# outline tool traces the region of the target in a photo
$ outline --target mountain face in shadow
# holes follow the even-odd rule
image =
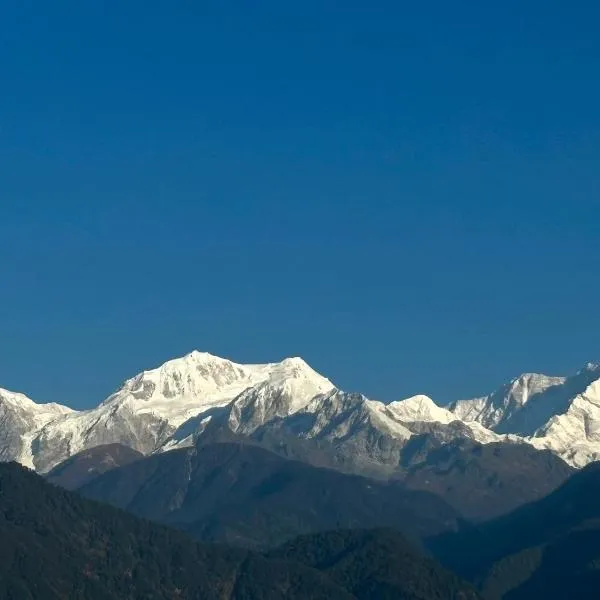
[[[259,447],[236,443],[221,443],[184,450],[177,450],[143,459],[101,475],[82,488],[80,492],[87,497],[109,503],[143,517],[179,527],[204,540],[217,540],[253,548],[272,547],[300,534],[343,528],[394,527],[418,539],[461,527],[461,519],[456,511],[435,495],[427,492],[406,490],[401,483],[377,481],[284,459]]]
[[[600,464],[592,464],[575,474],[556,491],[544,498],[467,532],[441,536],[431,542],[431,547],[444,563],[475,582],[491,598],[506,598],[517,600],[533,598],[555,599],[571,597],[584,598],[597,598],[600,582]]]
[[[249,438],[238,435],[220,426],[208,427],[197,441],[197,446],[226,442],[234,442],[257,445],[283,457],[352,474],[358,474],[382,480],[390,479],[403,482],[409,489],[433,492],[447,502],[467,520],[477,522],[494,518],[547,495],[567,480],[576,470],[549,450],[538,450],[527,444],[501,442],[482,444],[467,438],[460,421],[444,425],[437,423],[411,423],[411,427],[416,433],[407,441],[399,452],[400,461],[393,473],[383,476],[374,468],[358,468],[356,462],[344,460],[344,455],[326,440],[305,439],[281,427],[264,427],[254,432]]]
[[[526,444],[495,443],[482,445],[465,439],[458,439],[446,444],[432,444],[431,437],[413,438],[405,450],[404,457],[407,464],[405,473],[402,478],[408,488],[435,492],[470,521],[485,521],[509,512],[520,506],[544,497],[564,483],[575,471],[559,457],[547,450],[537,450]]]
[[[86,484],[98,476],[115,468],[126,465],[143,457],[142,453],[120,444],[107,444],[109,445],[98,446],[82,452],[71,457],[50,471],[46,476],[49,481],[66,489],[74,490]]]
[[[135,517],[112,507],[88,500],[75,493],[58,488],[20,465],[9,463],[0,465],[0,597],[7,600],[115,600],[349,600],[403,598],[410,600],[434,600],[442,598],[475,598],[471,587],[426,558],[421,557],[402,537],[390,532],[331,532],[312,539],[308,537],[266,555],[235,548],[197,543],[182,533]],[[326,551],[337,563],[336,567],[309,560],[312,555],[323,557]],[[378,593],[398,592],[387,596]]]
[[[491,443],[483,445],[465,438],[445,440],[438,435],[430,435],[437,425],[429,424],[422,435],[414,435],[402,451],[402,461],[393,480],[402,482],[409,489],[435,493],[451,506],[467,520],[476,522],[494,518],[529,502],[539,499],[554,490],[574,472],[573,468],[549,451],[537,450],[526,444]],[[196,443],[197,448],[226,443],[241,444],[263,448],[283,458],[300,461],[313,466],[329,468],[348,474],[355,474],[352,466],[337,461],[335,453],[326,443],[289,436],[280,437],[276,431],[264,430],[260,436],[248,438],[220,429],[212,435],[204,435]],[[49,480],[68,489],[77,489],[110,470],[142,458],[140,453],[118,443],[89,449],[68,459],[53,469],[47,476]]]

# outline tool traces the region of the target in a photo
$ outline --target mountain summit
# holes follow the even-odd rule
[[[4,391],[0,392],[0,459],[15,460],[44,473],[64,460],[83,450],[102,445],[120,443],[146,454],[159,450],[165,443],[172,442],[171,437],[185,424],[195,425],[193,420],[202,414],[209,420],[211,411],[226,406],[245,391],[260,386],[286,391],[292,412],[298,403],[307,402],[316,395],[334,389],[333,384],[313,370],[301,358],[289,358],[277,363],[242,365],[204,352],[194,351],[185,356],[171,360],[154,369],[145,371],[129,379],[115,392],[94,409],[79,411],[55,404],[37,404],[25,396]]]
[[[183,357],[172,360],[155,369],[143,372],[131,379],[127,380],[121,388],[103,402],[101,406],[116,406],[128,403],[138,414],[153,414],[165,419],[173,426],[177,427],[208,408],[223,406],[248,389],[260,384],[282,386],[287,382],[297,382],[297,387],[290,391],[300,393],[301,386],[312,396],[333,388],[333,384],[313,370],[301,358],[289,358],[277,363],[243,365],[203,352],[194,351]]]
[[[15,460],[44,473],[71,456],[99,445],[122,444],[146,455],[175,448],[191,446],[204,437],[212,439],[233,435],[252,438],[272,449],[283,449],[297,457],[320,454],[322,462],[349,470],[388,476],[407,463],[406,447],[411,441],[411,465],[423,453],[415,452],[417,439],[430,440],[420,445],[429,448],[461,438],[484,444],[497,442],[526,443],[538,449],[549,449],[577,468],[600,457],[600,364],[590,363],[571,377],[551,377],[540,374],[522,374],[488,396],[442,404],[422,395],[386,404],[355,393],[344,392],[298,357],[267,364],[240,364],[197,350],[132,377],[95,408],[79,411],[55,404],[38,404],[24,396],[0,389],[0,460]]]
[[[488,396],[451,403],[447,408],[461,420],[474,420],[497,434],[509,434],[538,448],[551,450],[575,467],[581,467],[600,458],[600,363],[588,363],[577,373],[568,377],[551,377],[540,374],[527,374],[521,375]]]

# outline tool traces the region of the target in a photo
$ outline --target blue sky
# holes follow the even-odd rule
[[[418,2],[265,2],[37,2],[8,0],[0,8],[0,386],[25,392],[39,401],[60,401],[80,408],[97,403],[125,378],[195,348],[243,361],[267,361],[298,354],[343,387],[389,401],[422,391],[441,401],[486,392],[523,370],[567,373],[600,356],[600,234],[600,40],[597,35],[600,7],[594,2]]]

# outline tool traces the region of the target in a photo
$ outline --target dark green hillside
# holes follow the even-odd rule
[[[269,561],[258,555],[234,549],[196,544],[183,534],[136,518],[111,507],[87,500],[46,483],[42,478],[20,466],[12,464],[0,464],[0,596],[3,600],[56,599],[100,600],[127,599],[163,600],[181,598],[202,600],[312,598],[348,600],[352,596],[315,570],[301,566]]]
[[[480,597],[474,589],[432,560],[421,556],[405,537],[391,530],[349,531],[345,530],[300,537],[272,552],[268,556],[299,562],[322,571],[361,600],[375,599],[380,600],[468,600]]]
[[[85,499],[77,494],[56,487],[34,473],[14,463],[2,463],[0,467],[0,599],[5,600],[367,600],[401,599],[436,600],[442,598],[476,598],[469,587],[428,559],[423,558],[398,535],[384,532],[333,533],[304,538],[268,556],[224,546],[196,543],[180,532],[135,517],[110,506]],[[311,547],[324,549],[333,558],[332,549],[337,550],[336,565],[306,559],[313,551],[297,552]]]
[[[432,541],[431,547],[443,562],[480,586],[488,597],[521,600],[536,598],[551,600],[573,597],[580,599],[597,598],[600,587],[600,465],[595,463],[575,474],[557,490],[542,500],[532,503],[470,531],[454,535],[445,535]]]

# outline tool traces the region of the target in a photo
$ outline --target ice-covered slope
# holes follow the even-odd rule
[[[418,395],[401,401],[394,401],[387,405],[387,408],[399,419],[406,422],[437,422],[447,424],[459,418],[458,416],[434,403],[432,399],[424,395]]]
[[[307,394],[311,397],[320,392],[332,388],[333,384],[313,370],[300,358],[290,358],[278,363],[243,365],[205,353],[195,351],[182,358],[170,361],[156,369],[144,372],[126,382],[118,391],[103,402],[100,408],[112,407],[127,404],[138,414],[147,414],[157,416],[168,421],[171,426],[177,427],[209,408],[224,406],[247,389],[260,384],[267,384],[286,392],[292,404]]]
[[[183,357],[172,360],[155,369],[143,372],[125,382],[119,389],[96,408],[80,412],[64,408],[48,409],[48,405],[38,405],[30,401],[25,415],[12,409],[5,417],[6,426],[0,428],[5,438],[0,455],[4,461],[14,459],[44,472],[71,456],[86,449],[100,445],[120,443],[147,454],[159,449],[187,422],[229,403],[246,389],[261,385],[269,385],[286,392],[291,408],[304,397],[306,402],[316,394],[334,388],[329,381],[315,372],[299,358],[286,359],[280,363],[242,365],[205,353],[195,351]]]
[[[552,377],[540,374],[523,374],[488,396],[455,402],[443,408],[428,397],[421,395],[388,404],[373,401],[359,394],[348,394],[338,390],[317,396],[293,412],[284,408],[290,400],[283,400],[279,391],[268,384],[249,389],[227,408],[229,429],[235,433],[262,438],[266,431],[277,431],[277,439],[293,436],[323,443],[345,464],[351,462],[361,465],[384,465],[387,469],[397,467],[406,442],[416,435],[426,435],[440,442],[448,442],[458,438],[468,438],[480,443],[504,442],[527,443],[539,449],[550,449],[570,464],[579,467],[600,458],[600,364],[590,363],[571,377]]]
[[[335,388],[329,381],[318,374],[307,365],[302,359],[294,358],[284,361],[273,368],[268,378],[240,394],[231,405],[229,419],[231,430],[240,433],[250,433],[269,420],[288,417],[302,410],[316,396],[330,391]]]
[[[600,379],[594,379],[582,392],[575,395],[564,412],[554,415],[527,440],[538,448],[547,448],[553,451],[575,467],[582,467],[591,462],[600,460]],[[600,368],[596,372],[600,378]]]
[[[557,402],[537,402],[548,394],[558,390],[563,390],[566,378],[562,377],[550,377],[540,374],[523,374],[489,395],[484,397],[457,401],[450,405],[449,410],[458,418],[462,420],[473,420],[490,429],[506,428],[512,419],[522,411],[527,404],[529,410],[534,402],[542,410],[548,408],[553,411],[558,409]],[[536,427],[530,424],[533,428],[529,433],[534,431]],[[560,393],[556,400],[560,399]],[[532,413],[532,417],[538,416]]]
[[[530,444],[537,448],[549,448],[573,465],[581,466],[600,457],[600,365],[591,363],[572,377],[552,377],[536,374],[522,375],[488,396],[455,402],[444,408],[422,395],[387,404],[368,399],[364,395],[342,392],[298,357],[277,363],[245,365],[196,351],[131,378],[101,404],[91,410],[77,411],[55,404],[38,404],[22,395],[0,390],[0,460],[17,460],[43,473],[82,450],[106,444],[123,444],[145,454],[191,444],[201,436],[224,430],[232,435],[274,439],[284,444],[309,440],[318,450],[333,453],[336,462],[392,470],[398,466],[404,446],[416,436],[427,436],[438,444],[465,437],[481,443],[504,441]]]
[[[575,375],[568,377],[551,377],[540,374],[523,374],[488,396],[454,402],[446,408],[461,420],[471,419],[499,434],[510,434],[513,439],[529,443],[538,448],[549,448],[573,466],[580,467],[600,458],[600,363],[589,363]]]
[[[48,423],[58,418],[75,413],[70,408],[53,403],[45,404],[37,404],[25,395],[8,391],[0,388],[0,461],[15,460],[29,467],[33,467],[33,460],[31,442],[39,430]]]
[[[350,471],[382,475],[392,474],[400,468],[402,450],[413,435],[427,435],[443,441],[457,437],[467,438],[481,442],[501,441],[503,437],[487,430],[477,423],[462,423],[451,413],[435,405],[429,397],[421,396],[389,404],[371,400],[358,393],[347,393],[334,388],[323,394],[313,387],[303,394],[290,393],[289,388],[294,382],[286,379],[286,389],[265,382],[247,390],[237,398],[206,428],[203,424],[186,443],[199,439],[227,439],[226,431],[249,437],[266,445],[271,449],[292,448],[294,456],[310,460],[315,459],[314,450],[325,451],[331,461],[325,464],[334,464]],[[318,452],[315,463],[323,464],[323,456]],[[297,440],[309,442],[303,446],[296,444]],[[295,396],[296,402],[290,400]]]

